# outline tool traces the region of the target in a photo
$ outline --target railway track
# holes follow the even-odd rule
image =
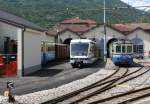
[[[128,96],[128,98],[132,98],[133,97],[133,98],[137,96],[135,96],[130,95],[130,93],[135,93],[135,95],[138,94],[136,92],[144,90],[142,91],[147,90],[150,88],[150,87],[145,87],[147,88],[143,88],[138,90],[133,90],[125,92],[126,93],[119,94],[105,98],[101,98],[100,96],[96,96],[100,98],[98,99],[94,99],[94,101],[91,100],[91,101],[86,104],[100,104],[98,103],[103,104],[118,104],[119,102],[120,101],[124,98],[121,98],[121,97]],[[133,76],[127,79],[126,80],[119,83],[117,84],[119,85],[131,80],[136,78],[144,74],[150,70],[145,70],[145,71],[141,73],[141,71],[139,75]],[[128,101],[129,103],[131,99],[127,99],[126,97],[125,98],[122,102],[119,103],[122,104],[128,104]],[[114,88],[116,86],[112,87],[114,86],[110,87],[110,88]]]
[[[123,70],[119,68],[111,75],[91,85],[84,88],[68,94],[66,95],[64,95],[58,98],[50,100],[50,101],[43,103],[44,104],[57,104],[55,103],[64,104],[75,104],[79,103],[83,104],[89,104],[87,103],[92,104],[101,103],[106,101],[111,98],[98,99],[100,100],[92,101],[93,102],[89,101],[88,103],[87,101],[91,99],[99,94],[100,94],[117,86],[118,85],[122,84],[138,77],[144,74],[150,70],[141,70],[143,67],[140,68],[134,71],[131,72],[130,73],[128,68],[125,69],[127,70]],[[123,104],[125,102],[121,103]],[[84,102],[85,101],[86,101],[86,103]],[[110,104],[109,102],[108,104]]]
[[[101,100],[90,103],[91,104],[96,104],[100,103],[105,104],[128,104],[143,98],[150,96],[150,86],[142,88],[135,90],[129,91],[124,93],[113,96],[108,98],[102,99]]]
[[[83,104],[88,104],[89,103],[96,104],[94,100],[94,102],[90,102],[93,101],[93,97],[95,99],[94,97],[97,97],[98,94],[102,94],[102,93],[115,87],[118,85],[122,84],[139,76],[147,72],[148,71],[140,72],[143,67],[142,67],[137,70],[127,74],[124,76],[120,76],[119,78],[115,79],[117,81],[114,82],[113,80],[112,83],[109,85],[104,87],[97,90],[96,91],[89,94],[85,96],[84,97],[74,101],[69,104],[73,104],[80,103]]]
[[[113,73],[107,77],[105,77],[105,78],[100,80],[97,82],[83,88],[73,92],[67,94],[59,97],[43,103],[41,104],[54,104],[60,102],[64,100],[72,97],[80,93],[81,92],[88,90],[91,88],[92,88],[98,84],[105,81],[106,80],[110,78],[115,75],[115,74],[119,72],[120,68],[117,68],[114,73]]]

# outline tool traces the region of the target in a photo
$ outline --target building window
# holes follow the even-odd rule
[[[144,49],[143,40],[137,37],[133,39],[132,38],[133,45],[134,43],[133,48],[133,52],[136,54],[143,54],[144,53]]]
[[[144,51],[143,46],[144,45],[135,45],[133,46],[134,50],[134,53],[141,54],[143,54],[143,49]]]

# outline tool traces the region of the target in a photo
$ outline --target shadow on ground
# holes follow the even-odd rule
[[[134,62],[132,66],[133,67],[143,67],[143,65],[139,63]]]
[[[104,68],[106,64],[104,61],[99,59],[100,60],[98,60],[92,64],[86,65],[85,65],[80,69],[89,68]]]
[[[42,67],[42,69],[31,74],[25,76],[29,76],[42,77],[51,77],[56,75],[62,72],[63,71],[64,71],[63,67],[62,69],[58,68],[59,69],[51,68],[51,67],[66,63],[67,62],[69,61],[67,60],[55,60],[51,61],[46,65]]]
[[[38,71],[37,71],[34,73],[28,75],[26,76],[31,76],[44,77],[51,77],[63,71],[64,70],[58,69],[43,69]]]
[[[62,59],[57,59],[59,60],[54,60],[50,61],[47,65],[43,66],[43,68],[46,68],[54,66],[61,64],[63,64],[70,61],[69,60],[69,59],[64,60]]]
[[[131,65],[126,65],[126,64],[124,65],[120,65],[120,67],[143,67],[143,65],[135,62]]]

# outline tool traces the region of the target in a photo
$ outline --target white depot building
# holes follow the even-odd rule
[[[150,23],[132,23],[130,24],[119,24],[107,25],[106,28],[106,38],[107,50],[107,56],[110,57],[112,51],[110,45],[111,47],[111,43],[118,38],[123,38],[130,39],[134,44],[134,54],[138,56],[139,55],[141,55],[145,57],[145,58],[149,58],[150,56]],[[60,43],[61,42],[67,44],[69,44],[71,39],[83,38],[87,38],[91,39],[96,40],[97,43],[101,50],[101,55],[103,56],[104,30],[104,26],[102,25],[97,25],[95,21],[91,20],[83,20],[79,18],[70,18],[72,19],[67,19],[63,21],[58,24],[54,28],[57,32],[57,37]]]
[[[48,34],[46,29],[44,29],[22,18],[11,14],[3,11],[0,11],[0,55],[3,56],[16,55],[17,69],[17,73],[15,73],[19,76],[26,75],[33,72],[38,70],[41,69],[41,42],[45,41],[47,42],[54,43],[55,41],[55,37],[51,35]],[[9,64],[8,63],[5,59],[5,64]],[[7,72],[9,72],[8,70]]]

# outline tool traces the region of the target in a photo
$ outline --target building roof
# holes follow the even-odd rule
[[[75,18],[67,19],[61,22],[63,24],[83,24],[81,23],[85,24],[89,24],[90,25],[95,24],[96,26],[96,21],[88,19],[87,20],[83,20],[77,17],[78,18]]]
[[[61,25],[59,27],[59,31],[69,30],[78,34],[83,33],[91,29],[92,27],[91,26],[81,25],[73,25],[69,26]]]
[[[147,31],[148,30],[150,30],[150,23],[133,23],[129,24],[115,24],[111,25],[112,27],[121,32],[125,32],[129,33],[133,31],[138,28],[140,28]]]
[[[86,32],[87,31],[88,31],[94,27],[96,27],[97,23],[96,25],[96,21],[91,20],[87,19],[89,20],[84,20],[77,18],[70,18],[72,19],[67,19],[61,22],[52,29],[51,32],[52,34],[56,34],[61,32],[62,34],[62,32],[67,30],[75,33],[79,35],[80,35]]]
[[[13,25],[20,27],[23,27],[21,28],[25,27],[40,31],[46,31],[46,29],[44,29],[37,25],[21,17],[17,16],[14,15],[7,12],[1,11],[0,9],[0,21]]]

